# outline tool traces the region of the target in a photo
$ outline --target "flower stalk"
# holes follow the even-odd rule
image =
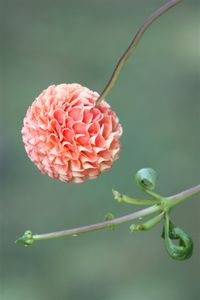
[[[44,240],[45,240],[57,238],[68,236],[76,236],[81,234],[99,230],[104,229],[108,229],[114,225],[118,225],[123,223],[133,221],[131,220],[139,219],[154,213],[160,211],[160,208],[157,206],[151,206],[151,207],[123,216],[110,220],[84,226],[76,228],[59,231],[49,233],[39,234],[32,234],[32,237],[30,237],[30,232],[32,231],[26,231],[24,235],[15,242],[20,242],[27,246],[31,245],[31,238],[33,241]],[[26,242],[28,239],[28,243]]]
[[[98,106],[104,98],[108,95],[116,81],[122,68],[132,52],[136,47],[143,35],[150,26],[156,20],[170,9],[182,1],[180,0],[171,0],[166,3],[157,10],[150,16],[146,19],[144,23],[139,29],[128,47],[122,55],[119,60],[108,82],[96,102],[96,106]]]

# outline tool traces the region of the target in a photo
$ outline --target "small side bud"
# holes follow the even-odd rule
[[[106,221],[110,221],[114,219],[116,217],[111,213],[110,212],[108,213],[104,216],[104,220]],[[108,229],[114,230],[116,226],[117,225],[111,224],[109,226],[108,224]]]
[[[104,220],[107,221],[113,220],[114,219],[114,215],[113,214],[109,212],[110,213],[108,213],[104,216]]]
[[[133,233],[140,230],[139,227],[140,224],[131,224],[129,228],[130,232]]]
[[[30,230],[26,230],[28,231],[25,231],[24,235],[18,238],[15,242],[17,243],[21,243],[25,246],[28,247],[26,246],[31,246],[34,242],[33,236],[31,231]]]
[[[154,190],[156,185],[157,178],[157,174],[156,171],[150,168],[142,168],[144,169],[140,169],[136,174],[136,177],[135,177],[137,185],[142,189],[145,190]]]

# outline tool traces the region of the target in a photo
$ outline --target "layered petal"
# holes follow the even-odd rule
[[[51,85],[39,95],[28,109],[24,121],[22,131],[22,138],[25,145],[25,149],[29,157],[36,165],[42,173],[65,182],[73,182],[80,183],[90,179],[96,178],[102,171],[110,169],[113,163],[119,156],[120,146],[119,139],[122,133],[122,128],[116,115],[111,109],[107,102],[103,100],[99,106],[95,108],[95,103],[99,96],[97,93],[92,91],[87,88],[75,83],[70,84]]]

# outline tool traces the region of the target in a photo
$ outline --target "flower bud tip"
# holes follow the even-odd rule
[[[26,230],[28,231],[25,231],[24,235],[18,238],[15,242],[16,243],[21,243],[25,246],[28,247],[26,246],[31,246],[34,242],[33,236],[31,231],[30,230]]]

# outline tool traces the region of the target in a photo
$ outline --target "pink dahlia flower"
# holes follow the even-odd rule
[[[75,83],[71,84],[67,84],[53,85],[49,87],[40,94],[29,108],[24,119],[24,125],[22,129],[22,136],[26,151],[30,159],[34,162],[41,172],[65,182],[74,182],[79,183],[96,177],[103,171],[111,168],[113,161],[118,159],[120,148],[119,139],[122,133],[122,128],[115,113],[111,109],[109,105],[104,101],[95,108],[95,104],[98,97],[98,93],[92,91],[87,88]]]

